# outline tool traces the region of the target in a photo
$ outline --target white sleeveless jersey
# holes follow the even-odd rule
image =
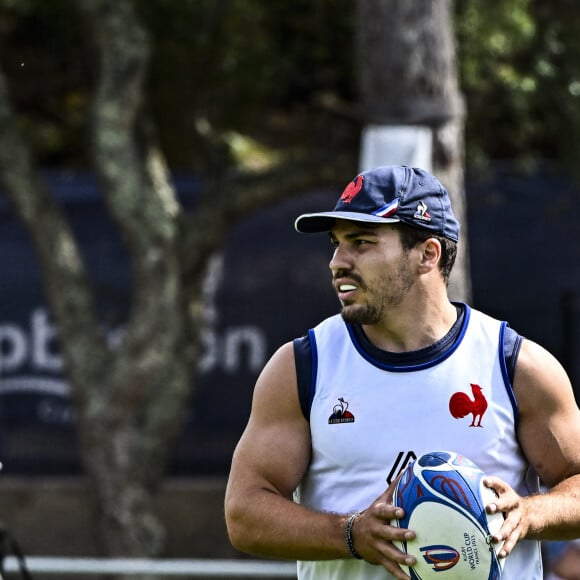
[[[516,438],[517,408],[507,373],[503,352],[503,333],[506,325],[466,306],[463,325],[456,339],[432,360],[423,364],[392,367],[374,359],[365,351],[349,325],[338,315],[325,320],[310,333],[316,377],[310,417],[312,444],[312,459],[307,475],[296,493],[296,500],[316,510],[345,514],[363,510],[378,497],[410,460],[426,452],[440,450],[456,451],[472,460],[486,473],[503,479],[523,496],[538,490],[537,476],[529,477],[529,466],[522,454]],[[332,580],[345,579],[384,580],[393,577],[386,571],[359,559],[297,563],[300,580]],[[539,542],[525,540],[519,543],[505,562],[503,580],[542,580],[542,569]]]

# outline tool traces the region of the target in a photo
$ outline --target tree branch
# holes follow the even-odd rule
[[[60,341],[68,371],[81,378],[78,383],[80,389],[90,382],[81,379],[89,376],[100,376],[110,360],[110,354],[103,336],[99,331],[94,300],[85,268],[75,240],[66,219],[39,176],[28,149],[17,129],[4,74],[0,70],[0,172],[6,195],[27,229],[37,253],[43,276],[46,296],[61,333],[67,339]]]
[[[133,271],[133,308],[118,359],[116,385],[124,391],[122,396],[131,398],[145,395],[143,385],[155,383],[160,380],[166,364],[166,353],[175,348],[180,339],[179,332],[180,273],[176,247],[177,221],[179,207],[173,190],[167,179],[162,156],[145,142],[145,147],[139,147],[136,136],[137,122],[141,117],[143,86],[149,59],[149,37],[135,13],[134,2],[127,0],[77,0],[92,34],[99,57],[100,66],[92,109],[91,135],[96,166],[110,214],[118,224],[130,251]]]

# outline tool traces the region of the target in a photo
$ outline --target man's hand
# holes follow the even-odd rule
[[[404,517],[404,511],[400,508],[392,505],[392,494],[394,487],[394,483],[363,512],[355,520],[352,531],[355,550],[369,563],[382,566],[397,578],[401,580],[408,580],[410,576],[401,569],[400,565],[411,566],[416,564],[415,558],[406,554],[393,545],[393,539],[400,542],[415,539],[415,533],[411,530],[390,525],[392,521]]]
[[[494,543],[504,542],[498,554],[498,558],[505,558],[511,553],[519,540],[525,537],[528,528],[527,513],[524,499],[518,494],[504,481],[496,477],[485,477],[483,480],[484,485],[494,490],[498,496],[497,500],[487,505],[485,510],[489,514],[494,514],[502,511],[504,515],[504,521],[499,531],[492,536]]]

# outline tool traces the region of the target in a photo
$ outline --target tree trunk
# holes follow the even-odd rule
[[[135,134],[149,43],[133,11],[133,4],[124,0],[80,3],[95,34],[101,65],[93,111],[94,158],[110,213],[119,224],[131,256],[133,271],[132,307],[120,347],[113,351],[107,344],[96,313],[94,297],[79,250],[64,215],[42,183],[16,127],[3,75],[0,79],[0,164],[6,193],[28,229],[39,256],[47,299],[60,332],[61,347],[77,413],[77,427],[84,461],[95,492],[100,533],[107,555],[151,557],[163,552],[163,532],[152,507],[152,496],[157,490],[184,419],[191,387],[190,367],[186,355],[186,308],[182,293],[179,241],[179,207],[164,177],[159,157],[150,149],[138,150]]]
[[[455,213],[462,226],[457,262],[451,276],[449,291],[452,299],[469,300],[471,295],[468,259],[463,167],[463,133],[464,107],[458,84],[451,0],[358,0],[358,61],[361,113],[365,123],[384,126],[430,127],[432,135],[432,156],[430,169],[449,190]]]
[[[180,431],[191,388],[190,373],[186,358],[185,301],[181,292],[181,273],[179,245],[179,206],[165,173],[161,156],[149,140],[137,141],[137,124],[143,117],[143,88],[150,50],[149,39],[136,14],[133,2],[126,0],[77,0],[92,33],[100,63],[92,110],[91,134],[94,160],[110,215],[119,225],[130,255],[133,274],[132,307],[121,346],[114,355],[105,384],[89,386],[100,391],[80,400],[79,429],[88,471],[93,481],[100,508],[100,527],[108,555],[142,557],[160,555],[164,546],[162,529],[152,508],[152,498],[160,483],[168,461],[167,455]],[[73,360],[70,375],[77,376],[76,385],[82,385]]]

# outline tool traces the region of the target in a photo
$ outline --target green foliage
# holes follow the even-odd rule
[[[220,172],[252,158],[277,159],[285,153],[308,155],[313,150],[357,149],[360,126],[356,120],[354,1],[348,0],[151,0],[137,3],[154,41],[148,85],[148,110],[156,122],[163,148],[173,167]],[[466,132],[467,157],[470,165],[498,159],[527,161],[537,159],[573,162],[580,149],[580,13],[576,0],[457,0],[455,6],[460,78],[468,109]],[[7,73],[22,124],[43,164],[86,165],[85,128],[95,65],[74,0],[0,0],[0,35],[1,63]]]
[[[223,157],[228,149],[227,132],[233,131],[257,138],[275,148],[287,146],[294,137],[281,127],[297,108],[311,108],[311,121],[316,112],[312,110],[312,101],[322,92],[350,94],[350,82],[352,38],[352,3],[346,0],[295,0],[290,3],[279,0],[198,0],[175,3],[170,0],[155,0],[142,5],[143,15],[156,41],[151,73],[151,95],[156,117],[163,119],[162,136],[166,150],[175,164],[201,168],[226,163]],[[285,126],[302,132],[302,141],[308,140],[309,123],[305,118],[297,125],[292,121]]]
[[[458,0],[456,21],[461,83],[468,106],[468,114],[466,132],[468,161],[473,164],[492,159],[567,161],[578,154],[580,143],[580,14],[575,0],[554,0],[548,3],[528,0]]]
[[[88,84],[91,69],[86,52],[82,49],[84,42],[82,27],[71,0],[60,0],[56,2],[45,2],[41,0],[0,0],[0,44],[1,64],[8,78],[11,93],[17,109],[19,122],[24,133],[44,165],[66,164],[80,164],[84,158],[84,130]]]

